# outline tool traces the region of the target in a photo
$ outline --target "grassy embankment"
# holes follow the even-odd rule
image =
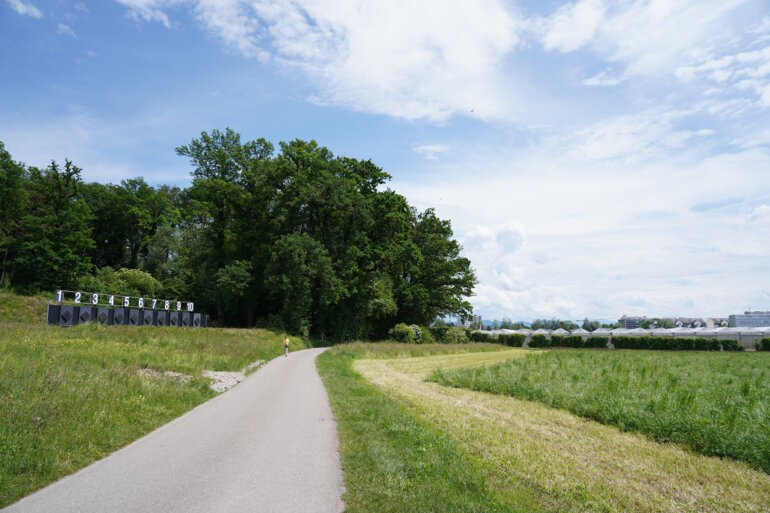
[[[319,359],[338,423],[343,465],[348,493],[345,500],[359,511],[385,509],[392,511],[440,510],[454,501],[454,494],[479,498],[454,509],[483,511],[502,507],[507,511],[765,511],[770,503],[770,476],[744,463],[699,455],[674,445],[655,442],[644,436],[626,432],[535,402],[440,385],[425,380],[437,367],[446,372],[463,367],[493,365],[505,359],[533,355],[532,351],[517,349],[486,354],[441,355],[419,358],[355,359],[357,353],[336,348]],[[425,464],[442,458],[442,452],[419,442],[421,432],[430,433],[452,450],[438,469]],[[447,478],[454,465],[464,468],[475,484],[473,493]],[[431,504],[423,500],[424,496],[437,498]]]
[[[433,373],[431,379],[445,385],[512,396],[535,401],[629,431],[641,432],[658,441],[679,443],[705,455],[725,456],[743,460],[770,474],[770,374],[770,354],[682,353],[643,351],[552,351],[541,355],[511,361],[488,368]]]
[[[262,330],[249,330],[79,326],[70,329],[44,326],[46,298],[28,298],[0,291],[0,507],[13,501],[118,449],[216,395],[201,376],[202,369],[238,371],[253,361],[275,357],[282,353],[281,334]],[[141,369],[179,372],[193,377],[188,381],[161,377]],[[292,338],[292,350],[307,347],[306,342]]]
[[[448,436],[426,422],[417,419],[404,407],[384,394],[352,369],[353,360],[363,358],[386,358],[401,359],[415,356],[459,352],[500,350],[500,345],[472,344],[457,346],[388,344],[351,344],[337,347],[319,356],[317,366],[326,387],[337,423],[346,492],[344,498],[347,512],[485,512],[508,511],[488,490],[483,476]]]

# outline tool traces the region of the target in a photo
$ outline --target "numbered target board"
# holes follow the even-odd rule
[[[151,297],[131,296],[122,294],[100,293],[81,291],[62,290],[56,290],[55,304],[48,305],[47,323],[69,326],[79,323],[95,321],[104,324],[137,324],[135,320],[141,318],[143,325],[162,326],[180,326],[207,327],[207,315],[195,312],[194,302]],[[140,309],[144,314],[136,315]]]
[[[89,304],[93,306],[104,306],[145,309],[173,311],[181,311],[194,312],[194,303],[190,301],[184,301],[142,297],[135,297],[117,294],[107,294],[78,291],[56,290],[56,303],[83,304]]]

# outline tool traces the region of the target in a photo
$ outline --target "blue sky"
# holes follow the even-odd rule
[[[96,2],[0,0],[0,138],[15,158],[33,166],[68,157],[83,169],[85,180],[112,181],[142,175],[151,183],[189,184],[189,165],[173,151],[206,129],[233,127],[246,138],[265,137],[275,143],[294,138],[315,139],[337,154],[371,159],[394,176],[390,185],[420,208],[435,206],[442,217],[449,218],[480,279],[472,304],[486,318],[612,318],[622,314],[722,316],[749,308],[770,310],[770,6],[763,0],[517,2],[497,0],[350,1],[294,0],[121,0]]]

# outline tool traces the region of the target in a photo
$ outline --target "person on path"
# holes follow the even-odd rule
[[[288,357],[289,347],[289,339],[288,335],[285,335],[284,340],[285,357]]]

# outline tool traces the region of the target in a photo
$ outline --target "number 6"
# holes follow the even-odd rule
[[[138,300],[138,306],[139,308],[143,308],[144,306],[144,298],[141,298],[141,296]]]

